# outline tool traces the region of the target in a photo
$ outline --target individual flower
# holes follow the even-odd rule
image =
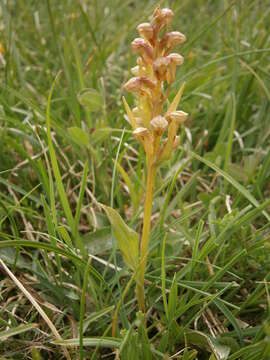
[[[145,40],[142,38],[137,38],[135,39],[134,39],[131,45],[134,52],[138,52],[142,58],[146,65],[152,62],[154,58],[154,50],[150,43]]]
[[[153,38],[154,32],[153,26],[149,23],[143,23],[137,26],[137,30],[140,36],[146,40],[149,41]]]

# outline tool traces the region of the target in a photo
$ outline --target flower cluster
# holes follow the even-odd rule
[[[169,27],[173,17],[173,13],[171,9],[157,7],[154,12],[153,17],[150,23],[142,23],[136,27],[140,37],[133,40],[132,44],[132,48],[139,56],[137,60],[137,65],[132,70],[133,77],[124,85],[125,90],[134,94],[136,98],[136,106],[131,110],[124,97],[124,104],[130,124],[133,128],[133,133],[135,137],[143,146],[147,156],[148,161],[157,165],[170,158],[171,153],[179,145],[179,138],[177,135],[178,128],[187,118],[187,112],[176,110],[183,91],[183,85],[179,90],[175,98],[169,106],[164,115],[163,111],[164,105],[168,97],[170,86],[175,79],[176,67],[182,65],[184,60],[180,54],[170,51],[176,46],[182,44],[186,41],[186,36],[177,31],[169,31]],[[167,139],[163,136],[167,132]]]

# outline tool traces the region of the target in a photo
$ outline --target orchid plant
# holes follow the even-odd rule
[[[111,208],[103,206],[113,227],[115,236],[124,259],[130,269],[135,273],[137,298],[139,308],[144,314],[145,310],[144,291],[144,283],[151,228],[152,207],[157,169],[171,157],[173,152],[179,144],[179,137],[177,133],[180,125],[186,121],[188,114],[181,110],[177,110],[184,88],[184,83],[180,88],[172,102],[167,101],[175,78],[177,66],[182,65],[184,60],[180,54],[172,52],[173,48],[184,43],[186,39],[185,35],[177,31],[170,31],[170,25],[174,15],[171,9],[157,7],[154,12],[151,21],[137,25],[137,30],[140,36],[132,41],[131,45],[134,52],[138,54],[137,65],[130,70],[134,76],[124,85],[124,89],[134,95],[135,105],[131,110],[124,96],[123,101],[129,123],[133,129],[133,135],[143,147],[146,155],[146,161],[147,175],[144,207],[143,226],[141,237],[132,229],[128,227],[117,212]]]

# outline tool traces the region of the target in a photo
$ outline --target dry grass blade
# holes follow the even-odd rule
[[[3,268],[16,285],[23,293],[35,308],[47,324],[49,328],[50,328],[56,339],[62,341],[62,339],[60,335],[52,322],[37,302],[33,297],[25,288],[23,285],[15,276],[5,264],[2,259],[0,259],[0,263]],[[66,347],[63,346],[62,348],[65,355],[66,359],[71,360],[71,358],[68,351],[67,351]]]

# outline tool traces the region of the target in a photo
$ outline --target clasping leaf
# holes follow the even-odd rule
[[[117,211],[110,207],[102,205],[102,207],[105,211],[112,226],[114,234],[118,244],[120,250],[125,261],[129,268],[130,268],[134,271],[136,270],[138,263],[138,256],[139,238],[139,234],[129,227],[124,221]]]

